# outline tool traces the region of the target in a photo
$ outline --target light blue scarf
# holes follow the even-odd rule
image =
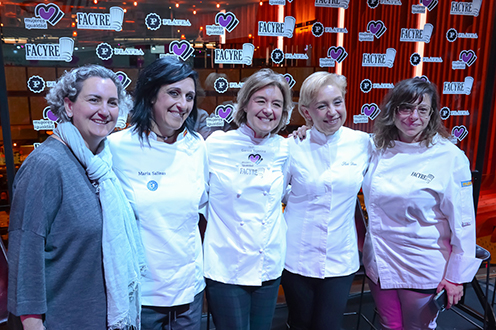
[[[107,298],[107,329],[140,329],[141,299],[140,278],[146,267],[142,244],[133,210],[124,194],[120,183],[112,169],[112,157],[106,139],[101,143],[96,156],[88,149],[78,129],[71,123],[65,122],[58,125],[54,132],[59,137],[66,143],[86,170],[89,179],[93,184],[98,184],[99,194],[103,217],[102,243],[104,272]]]

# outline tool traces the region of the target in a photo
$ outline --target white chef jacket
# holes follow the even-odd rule
[[[357,194],[361,187],[362,181],[369,162],[369,134],[342,127],[332,135],[327,136],[315,129],[307,130],[307,139],[302,140],[290,138],[289,143],[290,155],[287,170],[287,175],[291,185],[291,189],[284,215],[288,226],[287,237],[287,251],[285,268],[290,272],[309,277],[321,278],[350,275],[359,269],[359,261],[354,214]]]
[[[434,145],[428,148],[422,143],[405,143],[395,140],[395,146],[382,151],[375,149],[372,155],[370,166],[363,183],[363,190],[369,218],[368,231],[365,241],[363,261],[368,275],[375,284],[379,280],[382,289],[397,288],[430,289],[436,288],[443,278],[455,283],[471,282],[482,261],[475,258],[475,219],[472,192],[471,174],[468,159],[456,146],[446,139],[436,135]]]
[[[284,258],[286,251],[286,224],[283,217],[281,202],[284,182],[283,169],[288,157],[288,149],[287,140],[275,134],[265,138],[255,138],[252,130],[243,124],[238,130],[226,132],[216,131],[206,141],[209,161],[210,179],[210,190],[208,212],[208,221],[204,243],[204,272],[206,278],[229,284],[259,286],[265,281],[276,279],[281,276],[284,265]]]
[[[172,145],[157,140],[157,136],[152,132],[149,136],[150,146],[145,139],[141,144],[136,133],[131,128],[110,135],[109,139],[113,160],[114,171],[121,182],[125,193],[131,204],[138,219],[148,268],[142,281],[142,305],[167,307],[190,303],[194,300],[194,296],[205,288],[203,269],[201,240],[198,225],[199,218],[198,211],[208,201],[207,188],[208,172],[205,143],[200,135],[196,137],[184,130]]]

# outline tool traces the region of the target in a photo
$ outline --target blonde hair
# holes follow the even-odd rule
[[[337,87],[341,92],[344,98],[346,93],[347,81],[345,76],[327,72],[325,71],[319,71],[312,74],[306,78],[302,85],[300,89],[300,96],[298,106],[298,110],[302,117],[306,119],[306,117],[303,112],[302,107],[309,107],[311,103],[315,100],[321,88],[325,86],[330,85]],[[307,120],[307,124],[310,124]]]
[[[291,91],[287,82],[283,75],[276,73],[269,69],[262,69],[252,75],[247,79],[238,93],[236,111],[234,118],[235,123],[239,126],[247,121],[247,115],[245,110],[249,103],[251,96],[258,91],[268,86],[274,86],[280,89],[283,96],[283,106],[281,119],[277,127],[273,129],[271,133],[276,134],[286,126],[293,108]]]

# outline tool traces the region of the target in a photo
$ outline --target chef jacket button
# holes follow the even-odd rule
[[[261,255],[263,253],[263,249],[260,249],[259,252]]]
[[[238,191],[237,194],[237,198],[240,198],[241,194],[241,191]]]
[[[264,191],[263,194],[265,196],[269,193],[266,191]]]
[[[267,223],[264,221],[262,221],[262,225],[265,225]]]
[[[240,226],[243,226],[244,224],[244,222],[240,222]]]

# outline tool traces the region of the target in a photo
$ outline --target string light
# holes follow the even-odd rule
[[[136,1],[134,1],[133,5],[136,7],[138,4],[138,2]]]
[[[177,8],[179,8],[179,3],[176,3],[175,6]]]
[[[217,8],[220,8],[220,4],[218,2],[216,5]]]
[[[77,32],[75,31],[73,31],[72,35],[74,36],[72,37],[77,37]]]
[[[263,4],[262,0],[261,2],[260,0],[259,5],[262,6]]]
[[[193,14],[196,15],[197,11],[196,13],[196,10],[193,10]]]

